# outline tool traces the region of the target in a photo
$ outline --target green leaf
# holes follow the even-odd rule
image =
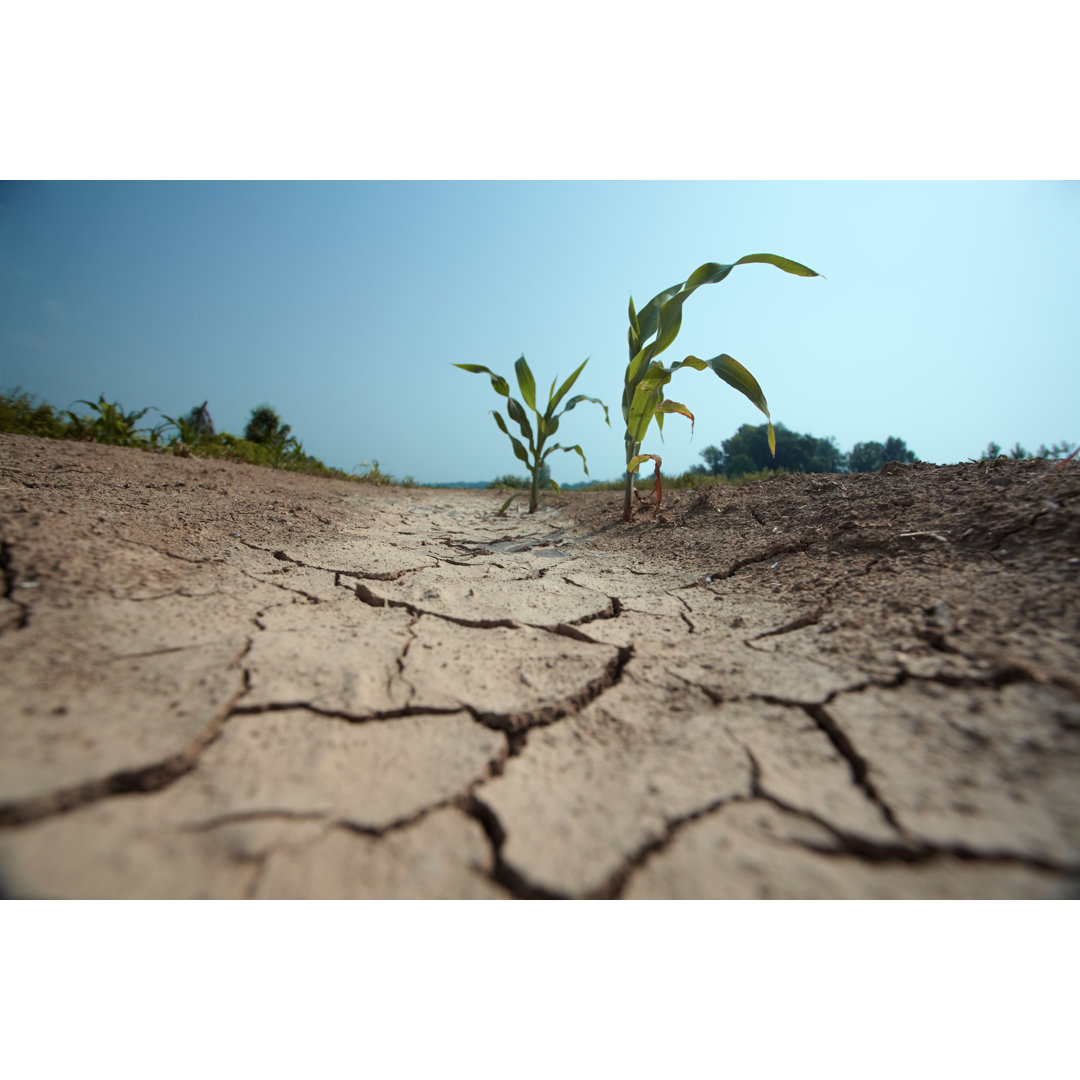
[[[622,405],[623,420],[627,419],[632,400],[644,373],[647,369],[652,352],[652,345],[647,345],[633,356],[627,367],[624,378],[624,391]]]
[[[535,399],[536,391],[535,380],[523,354],[515,363],[515,370],[519,387],[525,404],[535,412],[536,408]]]
[[[767,402],[762,390],[752,373],[732,357],[726,354],[703,361],[695,357],[688,357],[682,363],[703,370],[705,366],[711,369],[722,379],[749,399],[769,420],[768,440],[771,452],[775,457],[775,435]]]
[[[555,444],[546,450],[540,460],[541,465],[556,450],[564,452],[577,452],[582,459],[585,475],[589,475],[586,461],[584,453],[579,445],[569,446],[563,446],[559,444]]]
[[[629,319],[628,340],[630,355],[632,358],[640,349],[640,327],[632,296],[631,294],[629,301],[628,315]]]
[[[514,436],[509,431],[502,417],[498,412],[491,411],[499,428],[510,438],[513,448],[516,457],[527,465],[531,471],[531,466],[528,453],[522,443]]]
[[[554,414],[554,410],[562,399],[571,388],[588,362],[588,357],[567,379],[562,385],[554,396],[549,396],[549,402],[547,408],[547,415],[550,416]]]
[[[502,505],[497,513],[500,516],[504,516],[508,508],[515,499],[519,497],[522,497],[527,493],[519,491],[509,497]]]
[[[646,392],[650,392],[665,385],[670,381],[672,373],[677,365],[668,368],[654,361],[638,384],[639,388]]]
[[[655,332],[660,306],[679,292],[684,283],[680,282],[656,295],[638,314],[638,321],[640,333],[640,341],[647,341]]]
[[[521,403],[512,398],[508,398],[507,407],[507,411],[510,418],[517,422],[523,434],[529,440],[530,446],[533,444],[533,432],[527,416]]]
[[[739,259],[734,265],[753,263],[764,263],[769,264],[794,275],[807,277],[822,276],[808,267],[793,260],[772,254],[762,254],[747,255]]]
[[[560,416],[574,408],[578,404],[583,401],[599,404],[604,411],[605,421],[610,428],[610,420],[608,414],[608,408],[600,399],[583,395],[577,395],[571,399],[559,414]]]
[[[649,390],[639,385],[632,401],[627,421],[626,440],[636,446],[641,444],[658,407],[663,399],[663,392],[659,387]]]
[[[696,357],[687,357],[683,364],[688,364],[702,371],[705,366],[711,369],[724,381],[748,398],[766,417],[770,418],[769,408],[764,394],[758,382],[751,372],[731,356],[724,354],[703,361]]]
[[[684,288],[693,290],[704,284],[721,282],[729,274],[736,264],[722,264],[710,262],[699,267],[692,273],[684,284]]]
[[[762,253],[744,256],[732,264],[706,263],[696,269],[685,282],[681,282],[657,294],[641,312],[637,313],[637,343],[631,341],[631,356],[636,355],[635,344],[640,348],[640,342],[646,341],[656,332],[662,306],[679,296],[679,307],[701,285],[722,282],[735,266],[752,263],[766,263],[792,274],[809,277],[822,276],[801,263],[773,254]],[[664,315],[664,320],[671,320],[673,309]],[[658,349],[652,356],[663,350]]]
[[[455,364],[451,365],[473,373],[485,373],[490,376],[492,385],[496,392],[505,397],[509,398],[509,384],[504,378],[493,372],[488,368],[482,365],[468,364]]]
[[[682,306],[685,300],[691,293],[681,292],[664,303],[660,309],[657,321],[657,337],[650,356],[654,358],[669,347],[677,335],[681,327],[682,315]]]

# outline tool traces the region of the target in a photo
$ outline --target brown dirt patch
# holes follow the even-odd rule
[[[623,524],[618,493],[570,493],[546,500],[539,514],[496,517],[497,493],[372,487],[222,463],[0,434],[0,890],[8,896],[703,897],[1055,897],[1076,895],[1080,871],[1080,463],[1015,462],[889,466],[876,475],[779,477],[756,486],[665,493],[662,515]]]

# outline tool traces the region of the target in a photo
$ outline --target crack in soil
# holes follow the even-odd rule
[[[0,590],[0,597],[9,600],[20,608],[20,615],[14,629],[24,629],[29,625],[30,617],[30,605],[18,597],[16,593],[18,586],[17,579],[18,575],[15,569],[11,545],[0,539],[0,579],[2,583]]]
[[[624,864],[614,871],[600,888],[587,894],[584,899],[613,900],[621,898],[633,874],[653,856],[663,851],[671,845],[684,827],[711,814],[733,803],[746,801],[743,796],[730,796],[715,800],[691,812],[667,820],[661,835],[644,843],[624,858]]]
[[[729,579],[737,572],[745,567],[764,562],[782,555],[801,553],[805,552],[811,544],[809,538],[797,542],[771,545],[764,552],[737,560],[726,569],[715,571],[702,578],[697,579],[680,588],[684,589],[700,587]]]
[[[821,705],[804,705],[803,709],[850,767],[853,781],[873,804],[879,809],[888,824],[902,836],[906,836],[907,832],[896,819],[892,810],[884,800],[869,777],[869,764],[855,749],[849,738],[836,721]]]
[[[503,854],[507,834],[498,817],[488,805],[471,793],[457,800],[457,808],[478,823],[484,832],[491,846],[493,867],[489,875],[491,880],[509,891],[514,899],[531,900],[563,900],[570,899],[569,895],[548,890],[529,881],[526,877],[505,861]]]
[[[414,618],[428,616],[468,628],[481,629],[491,629],[502,628],[516,630],[523,626],[578,638],[580,640],[596,644],[603,644],[583,635],[574,633],[574,628],[597,620],[618,618],[624,609],[618,597],[607,597],[608,605],[604,608],[564,623],[552,624],[540,624],[507,618],[495,619],[470,619],[420,607],[411,602],[378,595],[359,581],[354,588],[358,599],[369,606],[376,608],[401,608]]]
[[[242,575],[261,584],[268,585],[303,597],[315,604],[324,603],[322,599],[304,590],[277,582],[267,580],[239,567]]]
[[[178,826],[181,831],[195,833],[206,832],[231,825],[268,820],[309,821],[331,821],[326,814],[316,811],[264,810],[252,810],[250,811],[237,811],[220,815],[196,823]]]
[[[252,716],[261,714],[294,710],[305,711],[324,718],[340,720],[354,725],[387,722],[408,717],[432,715],[453,715],[470,709],[464,704],[452,707],[440,706],[403,706],[393,709],[376,711],[368,714],[358,714],[324,708],[306,701],[276,701],[253,705],[236,704],[230,715],[245,715]]]
[[[196,557],[181,555],[168,549],[151,544],[146,541],[133,540],[120,534],[118,530],[114,528],[111,532],[114,538],[120,542],[139,549],[147,549],[172,559],[200,566],[213,565],[228,565],[226,560],[207,556]]]
[[[410,602],[377,595],[361,582],[356,582],[355,593],[358,599],[372,607],[379,608],[402,608],[415,618],[426,615],[470,628],[483,629],[503,628],[516,629],[519,623],[509,619],[466,619],[420,608]]]
[[[806,613],[776,628],[762,632],[747,640],[745,644],[765,638],[787,634],[819,623],[827,609],[823,606],[819,606]]]
[[[488,728],[513,734],[521,733],[531,728],[550,725],[578,713],[588,705],[621,681],[625,667],[633,655],[633,647],[618,647],[615,656],[608,660],[601,674],[558,702],[539,706],[533,709],[506,713],[485,712],[466,702],[460,706],[470,712],[474,719]]]
[[[289,555],[282,549],[266,548],[241,540],[240,543],[252,550],[271,555],[276,560],[290,563],[302,568],[330,573],[335,575],[334,585],[341,585],[339,578],[344,577],[367,580],[386,581],[397,580],[406,575],[428,569],[437,568],[439,561],[435,556],[422,556],[434,560],[431,564],[405,568],[394,571],[349,571],[308,563]]]
[[[186,747],[162,760],[137,768],[120,770],[107,776],[27,799],[0,805],[0,827],[18,826],[49,817],[116,795],[149,793],[162,790],[196,768],[202,755],[220,736],[237,703],[250,690],[248,670],[243,670],[244,686],[223,705],[204,728]],[[249,638],[239,653],[227,664],[229,668],[238,667],[253,645]]]
[[[939,684],[934,701],[964,697],[963,688],[998,689],[1019,681],[1059,687],[1075,697],[1080,692],[1077,681],[1068,673],[1068,636],[1075,629],[1075,540],[1077,519],[1063,510],[1060,494],[1053,503],[1036,500],[1033,504],[1020,484],[1029,483],[1033,473],[1022,465],[994,468],[995,473],[1018,478],[1018,483],[993,487],[964,467],[915,467],[891,476],[887,471],[873,477],[845,477],[846,490],[835,483],[814,485],[826,498],[808,499],[804,478],[780,477],[751,489],[701,494],[691,509],[711,509],[714,513],[690,516],[675,496],[672,509],[664,508],[674,528],[665,531],[648,525],[625,528],[622,522],[603,517],[608,511],[604,496],[570,496],[559,507],[581,507],[583,521],[574,524],[579,534],[601,519],[607,523],[586,536],[576,535],[568,539],[556,532],[540,539],[522,534],[544,529],[523,517],[515,532],[490,540],[476,540],[490,529],[493,518],[476,510],[480,503],[458,496],[435,502],[423,493],[398,496],[393,493],[349,494],[345,511],[366,517],[373,524],[348,530],[325,548],[312,546],[311,551],[342,551],[351,539],[375,546],[370,560],[376,567],[414,562],[417,557],[428,561],[396,570],[341,570],[305,562],[286,553],[290,543],[299,543],[300,531],[276,501],[268,514],[265,499],[302,482],[291,478],[253,474],[250,497],[246,492],[227,515],[214,520],[241,530],[249,520],[260,521],[258,534],[277,546],[260,546],[235,535],[238,542],[258,557],[247,555],[222,537],[207,537],[206,513],[195,513],[185,504],[155,494],[141,502],[143,509],[124,504],[124,513],[137,512],[140,516],[102,527],[93,525],[94,534],[115,545],[128,545],[147,554],[122,554],[126,561],[140,561],[158,574],[156,580],[185,577],[203,584],[214,578],[215,593],[198,594],[210,597],[229,591],[225,574],[207,564],[224,564],[230,571],[238,568],[227,611],[220,614],[237,627],[254,611],[254,625],[262,628],[266,623],[260,603],[266,612],[290,609],[289,599],[325,603],[345,598],[323,586],[332,579],[333,586],[349,589],[361,603],[376,608],[403,608],[408,617],[360,618],[378,636],[380,665],[371,681],[395,695],[387,700],[407,703],[400,708],[367,711],[367,705],[357,705],[357,713],[323,708],[309,701],[274,701],[256,706],[249,695],[255,678],[243,659],[258,639],[255,631],[232,663],[241,668],[242,680],[233,672],[211,705],[189,729],[195,732],[172,754],[173,743],[151,753],[162,759],[50,792],[49,794],[0,806],[0,826],[16,826],[119,794],[158,792],[193,770],[208,768],[213,761],[200,756],[219,736],[232,717],[299,709],[309,715],[359,725],[425,715],[432,718],[430,727],[439,728],[437,717],[460,713],[457,723],[469,731],[465,719],[502,733],[498,739],[471,732],[489,745],[480,759],[451,786],[456,794],[421,805],[446,791],[420,787],[411,801],[395,804],[391,812],[405,815],[387,825],[335,820],[337,813],[290,811],[291,800],[283,796],[277,809],[228,813],[229,807],[238,805],[231,797],[207,803],[207,811],[220,813],[188,831],[207,831],[252,820],[328,821],[327,827],[378,839],[422,820],[433,811],[449,807],[476,823],[467,832],[474,834],[478,825],[486,838],[481,860],[470,854],[469,868],[483,873],[497,886],[515,898],[561,899],[566,897],[541,885],[529,875],[543,876],[527,854],[519,855],[515,845],[513,866],[506,859],[507,844],[515,844],[511,818],[505,820],[486,804],[482,784],[504,773],[511,757],[521,757],[532,727],[560,722],[577,715],[591,703],[589,731],[597,743],[588,745],[588,752],[602,757],[609,746],[614,754],[619,733],[608,729],[610,700],[602,696],[628,678],[618,695],[621,710],[630,710],[644,725],[659,721],[649,710],[672,708],[672,715],[664,723],[678,727],[676,714],[689,708],[707,710],[728,700],[718,691],[683,677],[661,679],[657,676],[667,668],[661,655],[654,658],[654,645],[683,649],[690,662],[709,668],[709,643],[703,644],[695,622],[719,626],[727,618],[731,625],[772,626],[740,642],[759,653],[773,651],[774,661],[738,654],[753,664],[737,698],[799,709],[797,727],[829,759],[832,790],[844,796],[843,807],[866,800],[873,806],[861,808],[855,818],[831,809],[830,801],[814,802],[816,813],[787,805],[767,790],[774,783],[784,797],[804,801],[797,785],[788,792],[780,783],[798,782],[761,769],[750,749],[756,737],[751,719],[736,754],[746,753],[749,782],[740,784],[740,794],[722,797],[710,785],[701,792],[702,805],[694,798],[689,813],[651,818],[644,842],[620,839],[614,862],[606,862],[596,877],[589,877],[589,898],[619,899],[645,881],[634,876],[655,857],[677,844],[691,823],[723,812],[732,803],[756,802],[792,816],[788,827],[774,834],[767,828],[760,838],[791,849],[787,858],[803,860],[796,848],[827,857],[852,857],[871,863],[918,864],[947,858],[1016,865],[1080,878],[1074,850],[1053,848],[1051,857],[1025,855],[1023,833],[1018,840],[999,839],[999,833],[966,832],[945,833],[946,844],[936,844],[918,836],[918,826],[902,827],[896,818],[906,818],[906,787],[894,791],[878,771],[879,763],[871,746],[860,739],[855,721],[834,705],[843,695],[897,688],[911,680]],[[519,702],[513,711],[507,711],[503,701],[491,699],[503,709],[487,711],[459,702],[452,707],[424,707],[417,704],[417,690],[405,675],[419,681],[415,666],[421,663],[420,642],[450,637],[445,622],[468,628],[470,633],[452,635],[455,647],[439,660],[449,657],[448,668],[455,665],[454,657],[461,657],[466,672],[478,639],[476,632],[488,629],[525,630],[525,634],[499,634],[500,659],[511,659],[523,674],[532,675],[523,639],[542,640],[537,631],[599,646],[594,667],[592,657],[580,677],[559,671],[561,686],[572,688],[555,702],[542,697],[542,688],[515,692],[509,700]],[[416,602],[382,596],[373,587],[377,581],[401,582],[384,590],[392,595],[412,596],[409,581],[421,587],[426,579],[407,578],[428,569],[444,567],[441,575],[451,578],[455,597],[459,578],[464,592],[473,577],[482,578],[484,587],[493,591],[505,576],[532,583],[514,586],[515,595],[537,606],[492,609],[525,613],[541,619],[560,610],[569,597],[586,602],[574,606],[588,613],[570,620],[545,624],[507,618],[471,619],[458,616],[470,611],[450,599],[439,600],[449,614],[425,609],[416,587]],[[73,614],[62,610],[71,604],[71,598],[20,592],[18,570],[29,575],[21,534],[17,545],[0,539],[0,595],[12,602],[5,607],[6,628],[23,627],[32,616],[42,626],[64,624]],[[771,646],[763,641],[817,626],[815,633],[799,640],[800,666],[807,660],[833,668],[834,675],[817,695],[786,678],[775,687],[797,697],[816,698],[808,703],[759,692],[761,681],[753,681],[753,673],[775,670],[768,665],[783,665],[786,645]],[[960,599],[984,582],[991,583],[985,604],[991,608],[1008,589],[1002,575],[1015,574],[1011,581],[1019,599],[1002,605],[975,624],[958,622],[955,630],[945,616],[935,621],[932,608],[922,607],[924,619],[913,605],[928,599],[947,601],[954,611],[963,606]],[[273,865],[269,860],[280,850],[277,841],[256,855],[236,855],[245,865],[234,872],[248,897],[268,888]],[[666,622],[662,626],[634,614],[609,635],[632,643],[619,647],[591,636],[589,625],[637,611],[636,606],[663,605]],[[1047,807],[1057,806],[1058,785],[1068,775],[1055,767],[1049,781],[1034,769],[1022,794],[1035,801],[1045,797]],[[50,495],[57,508],[71,495],[68,491],[74,450],[60,447],[54,468],[67,470],[56,475],[64,483],[39,484],[42,499]],[[49,754],[79,754],[75,740],[68,742],[62,723],[51,740],[30,746],[35,754],[43,755],[43,776],[53,776]],[[185,653],[186,646],[150,648],[153,642],[135,638],[122,643],[137,652],[103,658],[101,666],[112,662]],[[454,681],[460,672],[448,671],[446,685],[454,692],[444,697],[444,685],[438,672],[425,672],[441,702],[476,696],[463,681]],[[657,689],[657,697],[639,701],[627,691],[637,672],[625,675],[630,659],[638,656],[643,664],[641,679]],[[561,754],[574,752],[549,735],[535,737],[537,762],[526,755],[510,772],[520,767],[526,773],[546,762],[546,742],[559,743]],[[696,613],[681,590],[712,585],[710,599],[723,601]],[[156,470],[174,476],[188,468],[188,463],[132,458],[138,470]],[[320,825],[268,829],[268,833],[298,833],[286,846],[306,848],[308,833],[326,835]],[[105,478],[123,464],[120,452],[112,448],[83,448],[109,466],[99,474]],[[331,501],[338,489],[326,481],[326,492],[314,486],[302,489],[314,508]],[[149,553],[209,568],[209,573],[172,571]],[[169,613],[186,612],[192,605],[183,599],[191,594],[190,588],[161,593],[178,599],[168,605]],[[299,667],[297,697],[320,700],[319,692]],[[553,778],[549,794],[553,801],[574,794],[562,784],[576,782],[575,776]],[[574,570],[562,560],[586,553],[581,545],[590,538],[601,538],[588,553],[596,561],[585,560]],[[110,504],[95,484],[85,485],[86,470],[77,471],[77,480],[100,495],[101,512],[116,508],[117,493]],[[837,611],[847,591],[862,597],[844,608],[844,621],[824,613]],[[543,640],[544,648],[561,656],[586,652]],[[18,661],[21,638],[11,635],[4,659]],[[208,634],[214,633],[205,605],[199,605],[199,622],[192,622]],[[302,655],[318,656],[321,628],[316,628]],[[64,538],[70,552],[81,536],[66,519],[56,519],[69,528]],[[753,565],[778,560],[784,555],[798,556],[784,561],[774,575]],[[771,597],[743,594],[743,584],[763,583]],[[292,598],[265,594],[248,583],[257,582],[290,593]],[[968,738],[978,738],[978,732],[947,716],[945,720]],[[311,612],[298,610],[288,629],[311,623]],[[627,587],[603,584],[603,574],[618,566],[618,578]],[[890,695],[884,691],[874,705],[888,717]],[[288,573],[290,566],[282,565],[275,573],[273,561],[318,572],[309,575]],[[54,538],[33,539],[52,559]],[[33,630],[29,647],[40,649],[51,663],[54,654],[46,651]],[[108,586],[98,587],[96,578],[86,588],[98,588],[92,599],[108,598]],[[321,597],[289,582],[290,575],[319,590]],[[719,584],[750,567],[751,575],[738,579],[730,588]],[[226,559],[195,557],[192,552],[226,552]],[[711,564],[723,568],[719,572],[689,581]],[[38,691],[27,682],[27,715]],[[435,532],[443,546],[420,552],[420,546],[428,546]],[[325,555],[332,562],[351,564],[351,556]],[[443,628],[423,623],[422,616],[445,620]],[[604,595],[610,591],[642,594],[623,599]],[[920,666],[932,670],[937,664],[948,670],[931,674],[919,674]],[[743,821],[742,811],[730,811],[744,825],[758,816],[752,813]],[[55,648],[56,664],[64,662],[63,642]],[[408,504],[408,512],[396,514],[384,508]],[[854,715],[861,715],[865,703],[852,699]],[[572,831],[563,842],[569,850],[578,840]],[[837,671],[836,652],[843,652],[844,672]],[[353,653],[334,660],[347,666],[353,663]],[[237,472],[238,488],[248,483],[246,472]],[[472,569],[465,575],[453,575],[450,566]],[[243,604],[243,593],[252,593],[255,597],[268,597]],[[668,744],[649,747],[663,758]],[[611,840],[625,836],[617,821]],[[1040,634],[1046,634],[1046,652],[1039,653]],[[979,849],[977,837],[987,836],[987,850]],[[1038,754],[1053,754],[1054,747],[1035,748]],[[680,602],[673,608],[663,597],[673,595]],[[638,555],[638,566],[627,565],[631,553]],[[833,639],[824,637],[831,629],[844,632]],[[825,820],[820,813],[841,821],[840,827]],[[189,555],[168,549],[177,542]],[[568,585],[589,591],[585,593],[569,593]],[[448,528],[448,524],[462,523],[464,531]],[[63,771],[65,778],[87,774]],[[356,663],[369,663],[358,651]],[[76,673],[64,674],[76,686]],[[801,769],[801,758],[796,754],[793,765]],[[732,649],[737,649],[737,636],[730,637]],[[1070,717],[1075,715],[1074,704],[1067,704]],[[895,814],[882,792],[897,806]],[[38,547],[25,549],[38,558]],[[847,684],[828,692],[841,679]],[[556,842],[541,835],[536,842]],[[394,640],[381,636],[392,629]],[[864,827],[871,840],[858,835]],[[1008,551],[989,551],[1013,544]],[[152,666],[173,669],[168,662]],[[370,561],[358,552],[357,562]],[[559,853],[545,851],[545,860]],[[1039,477],[1040,494],[1047,490]],[[762,611],[779,613],[761,618]],[[167,679],[161,679],[162,688],[170,687]],[[816,826],[808,837],[806,825]],[[969,635],[965,626],[976,625]],[[595,594],[595,611],[589,594]]]

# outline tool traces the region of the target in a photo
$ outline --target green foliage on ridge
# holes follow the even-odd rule
[[[87,406],[90,411],[59,410],[16,388],[8,393],[0,392],[0,432],[66,440],[87,441],[184,456],[220,459],[325,477],[382,484],[394,483],[393,478],[379,470],[378,462],[369,463],[365,473],[349,473],[328,466],[304,451],[301,442],[290,435],[289,425],[282,425],[276,411],[265,405],[254,408],[245,434],[253,433],[266,441],[241,438],[226,432],[216,433],[205,402],[178,419],[162,415],[164,422],[152,427],[135,426],[154,406],[127,413],[118,402],[108,402],[102,393],[97,402],[81,400],[73,404]],[[406,477],[402,485],[413,486],[412,477]],[[265,409],[272,417],[259,413]]]

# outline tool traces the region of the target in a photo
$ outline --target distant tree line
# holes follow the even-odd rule
[[[1001,446],[995,442],[990,442],[979,460],[992,460],[1004,455],[1013,460],[1022,460],[1034,458],[1044,458],[1052,460],[1060,460],[1068,457],[1075,452],[1077,448],[1076,444],[1063,440],[1060,444],[1056,443],[1048,447],[1042,443],[1034,454],[1028,451],[1017,441],[1009,451],[1004,452]]]
[[[890,436],[883,442],[859,442],[846,454],[837,445],[834,438],[822,438],[795,432],[778,423],[776,427],[776,456],[771,455],[768,444],[768,425],[743,425],[719,447],[711,444],[699,453],[705,464],[691,467],[690,474],[732,478],[767,470],[783,469],[789,472],[816,473],[873,472],[892,461],[913,462],[919,460],[900,437]]]

